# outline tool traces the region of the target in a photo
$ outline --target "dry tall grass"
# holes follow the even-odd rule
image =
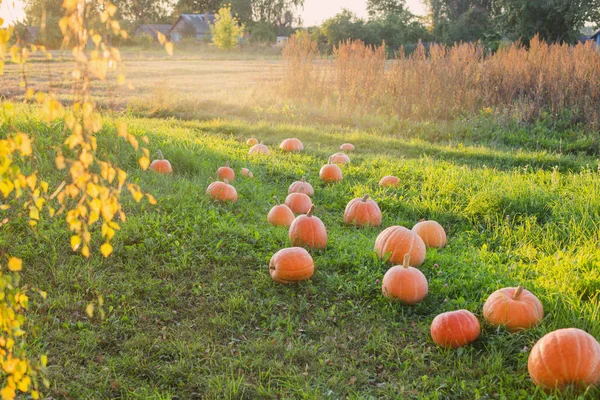
[[[591,43],[574,46],[553,44],[549,45],[537,39],[533,40],[529,48],[514,44],[488,55],[480,44],[459,44],[452,47],[433,45],[427,50],[421,45],[409,56],[400,51],[393,60],[386,60],[385,47],[369,47],[358,41],[341,43],[335,50],[332,59],[319,59],[315,43],[305,36],[290,40],[283,54],[286,61],[283,90],[287,96],[323,105],[335,104],[337,108],[349,112],[379,113],[414,119],[447,119],[462,115],[488,110],[529,122],[541,118],[568,118],[573,123],[582,123],[595,128],[600,124],[600,51]]]

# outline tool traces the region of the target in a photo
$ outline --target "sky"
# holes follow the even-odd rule
[[[361,17],[366,17],[366,0],[305,0],[304,9],[302,13],[302,17],[305,26],[310,26],[317,25],[340,12],[344,8],[351,10]],[[7,23],[20,19],[24,17],[22,0],[1,0],[0,11],[0,18],[4,19]],[[425,11],[423,4],[421,0],[407,0],[407,5],[414,14],[423,15]]]

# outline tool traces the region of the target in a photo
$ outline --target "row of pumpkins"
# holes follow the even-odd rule
[[[286,284],[311,278],[314,272],[314,261],[306,249],[324,249],[327,243],[327,233],[325,225],[314,213],[315,208],[311,199],[315,189],[304,178],[291,184],[284,204],[277,204],[268,213],[267,220],[270,224],[288,228],[292,247],[280,250],[272,256],[269,266],[270,275],[275,282]],[[446,234],[442,226],[434,221],[421,221],[410,230],[401,226],[390,226],[379,234],[375,242],[374,250],[380,258],[394,264],[385,274],[382,280],[382,292],[384,296],[396,299],[407,305],[413,305],[422,301],[428,294],[428,283],[426,277],[418,268],[425,260],[427,247],[442,248],[446,245]],[[563,388],[569,385],[584,387],[600,384],[600,344],[593,336],[582,330],[573,328],[555,330],[546,335],[535,344],[528,359],[528,371],[534,383],[545,389]],[[499,289],[490,295],[483,306],[483,317],[491,326],[504,326],[510,333],[533,327],[541,321],[544,315],[543,305],[535,295],[521,286]],[[479,320],[468,309],[441,313],[433,319],[430,330],[433,341],[443,347],[458,348],[469,344],[479,338],[481,330]],[[382,214],[376,202],[366,195],[349,201],[344,212],[344,223],[356,226],[381,226]],[[209,185],[206,192],[213,199],[224,202],[237,202],[237,190],[229,183],[235,181],[235,171],[227,164],[217,170],[218,180]],[[340,165],[344,165],[351,160],[345,153],[336,153],[330,157],[328,163],[321,168],[319,176],[325,183],[335,183],[344,179]],[[246,141],[251,147],[249,155],[270,155],[270,149],[254,137]],[[149,168],[161,173],[172,173],[171,164],[159,154],[159,159],[154,161]],[[283,141],[279,147],[285,151],[303,151],[303,143],[294,137]],[[385,187],[399,186],[399,178],[387,175],[380,180],[379,185]],[[344,151],[354,151],[354,145],[346,143],[339,148]],[[252,178],[252,172],[243,167],[241,175]]]

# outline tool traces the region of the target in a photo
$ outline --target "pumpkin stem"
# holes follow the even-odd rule
[[[365,202],[369,199],[370,195],[368,194],[366,194],[362,199],[363,202]]]
[[[281,204],[277,196],[273,196],[273,200],[274,198],[278,205],[280,205]]]
[[[332,164],[332,157],[329,157],[328,162],[328,164]]]
[[[312,217],[315,209],[315,207],[313,204],[307,214],[308,217]]]
[[[229,161],[226,161],[225,166],[225,167],[229,167],[230,165]]]
[[[159,160],[164,160],[163,154],[161,150],[159,149],[157,152],[157,156]]]
[[[518,300],[522,293],[524,289],[524,287],[520,285],[519,285],[517,289],[513,295],[513,298],[514,300]]]
[[[306,182],[306,178],[304,175],[301,179],[302,182]]]
[[[227,179],[225,179],[223,180],[225,184],[229,184],[229,180]]]
[[[408,254],[405,254],[402,267],[405,268],[411,267],[410,266],[410,253],[406,253]]]

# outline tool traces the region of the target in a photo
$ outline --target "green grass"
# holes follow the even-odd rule
[[[547,398],[528,378],[526,364],[530,348],[546,333],[562,327],[578,327],[600,339],[600,253],[599,244],[600,178],[594,157],[554,148],[520,150],[470,121],[465,121],[466,141],[441,139],[458,125],[404,122],[393,135],[391,129],[365,131],[326,124],[315,126],[292,123],[245,122],[240,120],[163,120],[128,117],[131,132],[150,135],[152,152],[160,148],[173,165],[175,173],[169,178],[138,170],[133,153],[115,139],[114,129],[106,129],[99,140],[111,158],[119,162],[143,188],[157,196],[158,205],[136,204],[127,194],[124,199],[128,220],[114,240],[114,255],[104,260],[97,251],[88,261],[70,250],[65,221],[46,218],[34,236],[22,221],[12,221],[0,234],[0,251],[24,259],[24,282],[48,292],[48,299],[35,301],[29,314],[39,330],[30,340],[34,353],[48,352],[52,397],[83,399],[116,398],[136,399],[415,398],[424,399]],[[383,211],[383,226],[402,225],[410,228],[422,218],[438,220],[448,231],[448,247],[429,251],[421,269],[429,280],[429,295],[421,304],[411,307],[388,301],[381,296],[380,280],[389,266],[375,257],[372,246],[380,229],[358,229],[343,225],[343,211],[348,201],[369,192]],[[269,258],[279,249],[290,246],[286,229],[269,226],[265,219],[274,195],[284,198],[290,183],[304,175],[315,186],[316,213],[328,228],[329,241],[326,250],[312,252],[317,271],[309,282],[286,286],[272,283],[268,271]],[[480,318],[483,302],[494,289],[520,284],[538,295],[547,312],[541,326],[516,335],[483,324],[482,336],[473,344],[457,351],[437,348],[428,334],[431,321],[439,313],[465,307]],[[229,160],[237,173],[244,166],[254,171],[255,179],[236,178],[239,201],[232,205],[215,204],[203,194],[217,168]],[[47,127],[32,113],[15,118],[13,125],[26,132],[35,132],[42,173],[53,162],[47,144],[62,131],[60,123]],[[357,145],[341,184],[325,185],[318,180],[319,167],[346,140]],[[274,150],[269,157],[248,159],[245,139],[252,135],[264,140]],[[106,319],[88,318],[83,309],[99,292],[105,297]],[[284,154],[276,148],[281,139],[296,136],[305,143],[303,154]],[[401,187],[381,190],[376,183],[385,174],[399,176]],[[600,390],[590,388],[581,398],[598,399]],[[574,398],[571,391],[553,398]]]

